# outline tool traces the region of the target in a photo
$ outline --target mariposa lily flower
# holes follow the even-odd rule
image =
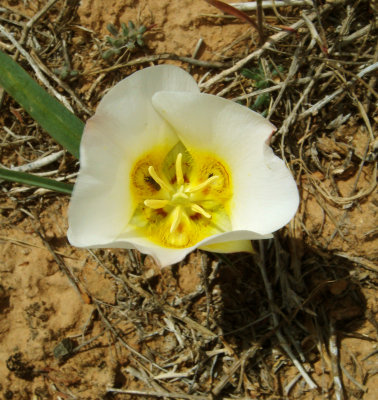
[[[174,66],[162,65],[141,70],[121,81],[104,96],[95,114],[86,124],[80,148],[80,169],[69,208],[69,222],[68,239],[73,246],[89,248],[132,248],[154,257],[162,267],[179,261],[196,248],[217,252],[252,251],[250,240],[270,238],[272,232],[286,224],[295,214],[298,204],[298,193],[294,179],[282,160],[276,157],[267,143],[276,128],[263,117],[247,108],[217,96],[200,93],[195,80],[183,70]]]

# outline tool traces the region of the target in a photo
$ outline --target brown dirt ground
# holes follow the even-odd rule
[[[270,326],[267,300],[263,298],[264,286],[255,263],[241,255],[218,260],[215,256],[195,252],[183,263],[160,271],[149,257],[144,259],[134,252],[102,249],[94,254],[71,247],[66,240],[68,196],[27,189],[1,182],[0,214],[0,397],[7,399],[149,399],[147,395],[120,395],[107,393],[107,388],[160,392],[165,391],[191,393],[194,399],[204,398],[197,393],[210,393],[236,360],[263,335],[264,326],[260,324],[239,336],[231,333],[264,316],[266,327]],[[353,192],[360,160],[370,137],[360,117],[352,117],[329,136],[325,133],[315,144],[316,152],[309,146],[303,150],[315,165],[320,158],[320,165],[298,179],[302,200],[298,215],[280,237],[283,258],[291,256],[290,271],[302,271],[306,288],[300,310],[291,289],[278,279],[274,282],[277,300],[282,303],[293,301],[290,310],[296,314],[288,323],[298,327],[292,332],[308,332],[293,338],[305,352],[305,364],[320,390],[310,391],[299,377],[288,397],[282,389],[299,374],[278,342],[263,341],[259,355],[241,366],[251,373],[244,375],[237,369],[218,398],[264,398],[335,399],[331,356],[328,346],[333,334],[325,323],[329,318],[336,328],[345,398],[372,400],[378,397],[376,300],[377,228],[378,195],[375,189],[352,206],[325,200],[324,191],[337,198],[370,189],[375,184],[374,163],[367,163],[362,167],[357,186]],[[70,8],[72,15],[61,16],[59,11],[71,1],[60,1],[44,22],[49,30],[56,18],[69,19],[59,33],[71,43],[72,69],[84,72],[74,83],[76,93],[92,111],[106,88],[101,84],[111,63],[105,65],[98,55],[98,41],[107,34],[106,24],[132,21],[151,27],[145,37],[149,54],[174,53],[180,56],[191,56],[200,37],[204,38],[204,45],[197,58],[208,61],[228,61],[234,57],[242,58],[255,47],[250,28],[239,20],[209,17],[220,12],[201,0],[82,0],[78,7]],[[37,140],[55,151],[59,149],[17,105],[6,102],[8,113],[0,115],[1,126],[7,126],[18,132],[33,127]],[[27,145],[21,151],[3,147],[0,162],[7,166],[21,165],[38,157]],[[33,16],[48,1],[31,1],[3,0],[4,6],[18,13],[18,20]],[[185,315],[219,334],[216,344],[189,321],[181,319]],[[348,147],[353,147],[356,161],[333,175],[328,172],[340,167]],[[163,372],[147,364],[136,352],[173,373],[177,372],[177,377],[155,377]],[[68,154],[57,168],[73,172],[76,167],[74,161]],[[56,353],[67,348],[83,345],[65,357]],[[203,263],[214,276],[207,288]],[[124,346],[109,327],[110,322],[122,336]],[[193,74],[198,80],[203,74],[203,69],[194,68]],[[113,74],[114,82],[132,70]],[[281,319],[293,317],[278,309]],[[272,22],[275,14],[268,14],[267,20]],[[128,54],[123,61],[133,58],[134,54]],[[208,376],[211,364],[213,376]]]

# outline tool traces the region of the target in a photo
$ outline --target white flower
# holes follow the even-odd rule
[[[192,77],[180,68],[168,65],[163,65],[144,69],[133,74],[120,82],[106,94],[100,103],[95,114],[86,124],[80,148],[80,171],[74,189],[69,209],[69,222],[68,239],[73,246],[92,248],[133,248],[153,256],[162,267],[180,261],[195,248],[218,252],[251,251],[251,239],[270,238],[272,232],[286,224],[295,214],[298,204],[298,192],[293,178],[281,159],[274,155],[267,142],[275,128],[263,117],[247,108],[216,96],[200,93],[196,83]]]

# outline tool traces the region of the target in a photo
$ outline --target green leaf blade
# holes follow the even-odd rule
[[[2,168],[0,168],[0,179],[2,179],[23,184],[31,186],[35,186],[47,189],[66,194],[72,194],[73,186],[72,184],[61,182],[51,179],[27,173],[17,171],[13,171]]]
[[[26,71],[4,52],[0,51],[0,84],[9,95],[13,97],[28,113],[35,120],[59,143],[73,155],[79,159],[79,151],[82,132],[85,124],[67,109],[66,107],[50,95],[33,80]]]

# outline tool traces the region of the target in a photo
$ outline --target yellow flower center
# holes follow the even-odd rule
[[[131,192],[136,204],[136,208],[130,224],[142,230],[142,234],[158,244],[166,247],[179,248],[189,247],[209,236],[229,230],[230,224],[228,208],[231,197],[231,188],[230,175],[226,166],[212,155],[202,153],[192,157],[180,142],[168,154],[163,161],[159,163],[158,150],[143,156],[136,163],[131,173]]]

